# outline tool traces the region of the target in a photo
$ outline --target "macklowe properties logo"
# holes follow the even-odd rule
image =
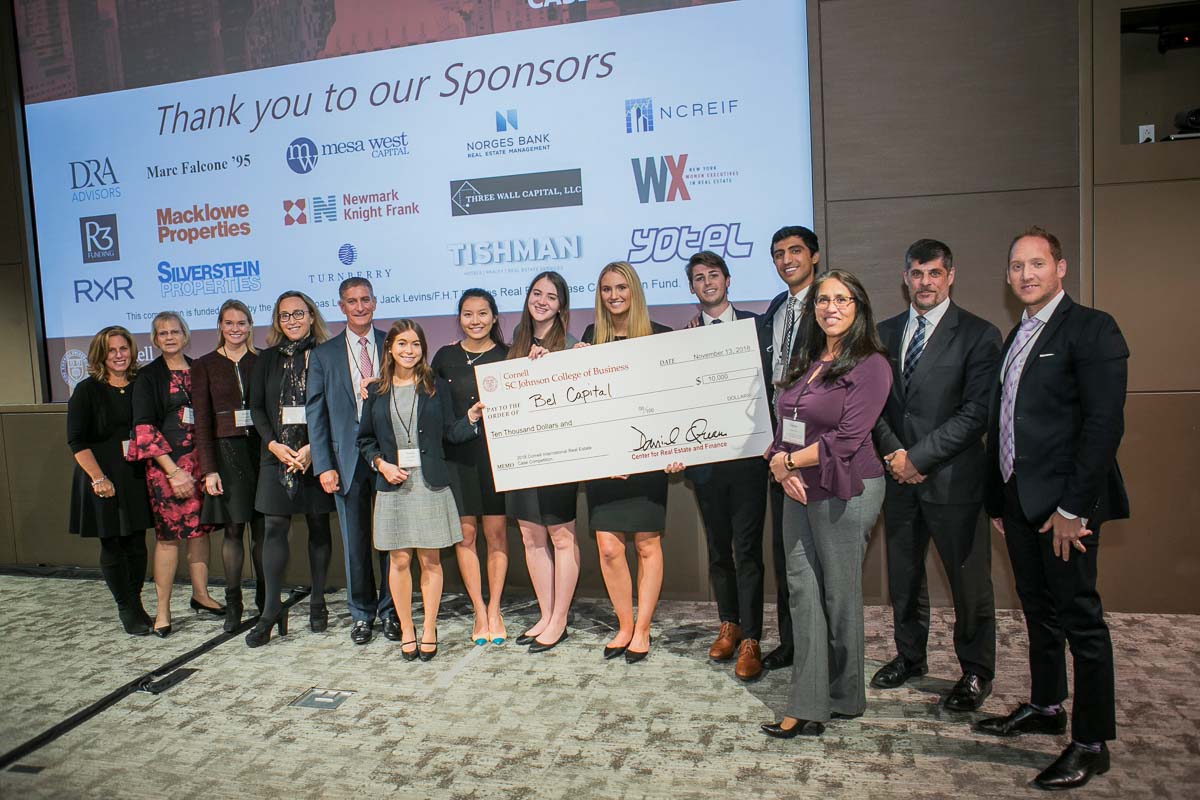
[[[581,169],[562,170],[451,181],[450,186],[452,217],[583,205]]]

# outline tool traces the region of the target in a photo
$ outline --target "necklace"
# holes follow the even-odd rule
[[[460,341],[459,347],[463,350],[466,362],[468,366],[473,366],[483,356],[495,348],[495,343],[493,342],[490,347],[483,351],[477,354],[472,359],[470,355],[471,351],[467,350],[465,346]]]

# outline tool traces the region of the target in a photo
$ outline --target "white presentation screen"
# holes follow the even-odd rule
[[[638,270],[651,306],[694,303],[683,270],[688,255],[705,248],[725,256],[732,270],[734,301],[766,301],[782,288],[768,257],[770,233],[784,224],[813,224],[805,4],[794,0],[648,3],[616,0],[374,3],[314,1],[277,20],[279,4],[231,3],[83,1],[60,4],[61,20],[30,19],[57,4],[17,2],[43,314],[56,399],[80,378],[87,339],[105,324],[124,324],[145,344],[150,319],[164,308],[181,311],[194,331],[214,330],[218,305],[233,296],[255,312],[261,343],[274,298],[288,288],[309,293],[335,323],[337,285],[352,274],[370,277],[379,299],[377,319],[451,316],[460,291],[476,285],[493,291],[503,312],[518,311],[531,276],[550,268],[566,276],[575,309],[591,310],[597,273],[607,261],[628,260]],[[40,39],[57,24],[70,69],[54,71]]]

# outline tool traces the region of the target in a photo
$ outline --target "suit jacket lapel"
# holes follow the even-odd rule
[[[339,343],[338,353],[334,356],[333,373],[335,380],[347,394],[352,405],[356,408],[357,404],[355,398],[355,383],[351,373],[347,353],[348,332],[344,330],[332,340]]]
[[[1071,308],[1074,304],[1069,295],[1064,295],[1059,304],[1031,347],[1022,368],[1021,381],[1023,381],[1031,365],[1037,361],[1040,355],[1064,321]]]
[[[959,318],[957,307],[951,302],[940,321],[934,330],[915,368],[910,382],[911,390],[910,396],[916,394],[925,377],[956,335]]]
[[[894,321],[898,324],[888,326],[886,339],[882,342],[888,351],[888,358],[892,367],[893,377],[890,393],[902,407],[904,400],[904,393],[902,385],[901,360],[900,348],[903,340],[903,334],[907,321],[907,310],[901,317],[888,320],[884,324]]]

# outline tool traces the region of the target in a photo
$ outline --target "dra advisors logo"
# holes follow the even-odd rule
[[[116,213],[79,218],[82,258],[84,264],[116,261],[120,260],[119,240]]]
[[[89,159],[69,162],[73,203],[120,198],[121,194],[120,181],[109,158]]]

